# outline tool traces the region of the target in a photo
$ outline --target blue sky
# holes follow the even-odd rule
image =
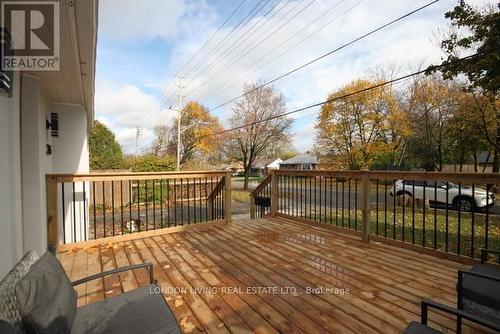
[[[335,48],[385,23],[430,1],[419,0],[264,0],[256,16],[244,23],[224,47],[213,49],[259,1],[246,0],[234,16],[200,53],[195,53],[226,19],[242,0],[100,0],[99,16],[95,117],[111,127],[125,151],[130,154],[135,148],[135,128],[140,125],[144,130],[139,142],[140,149],[146,149],[152,138],[152,128],[157,124],[169,124],[176,115],[168,108],[175,103],[173,77],[184,63],[196,55],[185,71],[187,100],[196,100],[210,108],[241,94],[244,83],[261,79],[268,80]],[[289,110],[324,100],[327,95],[352,80],[389,66],[396,66],[400,74],[412,71],[418,67],[438,61],[442,55],[437,42],[441,33],[448,30],[444,13],[456,4],[458,0],[442,0],[427,9],[323,60],[273,84],[274,88],[284,94]],[[312,149],[314,141],[314,125],[319,108],[315,108],[295,115],[292,144],[301,152]],[[231,114],[231,104],[212,112],[224,123]],[[212,63],[211,70],[206,66],[194,71],[188,70],[208,54],[206,65]],[[475,0],[470,2],[479,5],[495,1]],[[270,36],[263,44],[256,45],[265,36]],[[283,24],[296,14],[295,18]]]

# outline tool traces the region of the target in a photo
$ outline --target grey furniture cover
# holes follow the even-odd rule
[[[175,317],[166,303],[162,294],[154,293],[156,285],[153,284],[124,293],[80,308],[76,308],[76,302],[73,298],[75,292],[72,287],[68,288],[69,279],[57,260],[52,254],[46,253],[41,259],[35,262],[31,255],[29,264],[22,274],[15,276],[20,278],[12,281],[8,275],[7,279],[1,280],[5,287],[2,291],[11,293],[15,302],[15,313],[8,307],[0,313],[0,333],[20,333],[24,332],[45,333],[90,333],[94,334],[105,333],[162,333],[175,334],[180,333]],[[58,321],[61,317],[67,319],[64,326]],[[118,270],[129,270],[133,267],[118,268]],[[79,281],[86,281],[96,277],[89,277]],[[53,277],[54,274],[61,275],[60,279]],[[58,326],[47,326],[47,322]],[[99,275],[109,275],[109,271]],[[2,302],[6,302],[8,298],[3,298]]]
[[[148,333],[152,334],[161,333],[180,333],[176,320],[167,305],[162,295],[150,293],[156,285],[149,285],[151,286],[142,287],[120,295],[92,304],[78,308],[71,332],[72,334],[91,333],[95,334],[102,333],[116,334],[120,333]]]
[[[495,323],[500,324],[500,282],[493,280],[465,274],[462,280],[462,285],[459,293],[461,294],[463,310],[475,314]],[[474,273],[483,274],[493,277],[498,277],[500,280],[500,268],[487,264],[480,264],[469,270]]]

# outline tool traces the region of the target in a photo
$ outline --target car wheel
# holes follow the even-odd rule
[[[462,197],[456,200],[456,208],[463,212],[469,212],[473,211],[474,207],[474,203],[473,203],[472,199],[466,197]]]

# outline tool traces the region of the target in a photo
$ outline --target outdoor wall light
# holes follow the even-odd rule
[[[11,42],[10,32],[6,28],[0,27],[0,44],[1,42],[0,49],[0,93],[5,93],[10,97],[12,94],[12,71],[8,71],[3,69],[4,57],[12,55]]]
[[[59,137],[59,125],[58,114],[56,113],[51,113],[50,116],[50,121],[48,120],[46,120],[46,127],[47,131],[49,128],[51,131],[51,136],[54,137]]]

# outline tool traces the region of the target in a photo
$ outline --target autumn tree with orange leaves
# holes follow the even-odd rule
[[[209,160],[213,155],[217,155],[220,151],[221,137],[213,135],[223,130],[217,117],[210,114],[207,108],[197,102],[191,101],[186,104],[182,111],[181,122],[181,158],[180,163],[182,165],[191,160],[198,154],[203,160]],[[169,132],[170,137],[167,152],[175,157],[177,147],[177,120],[174,120]]]
[[[324,163],[329,164],[334,168],[351,169],[370,168],[378,155],[391,155],[392,164],[397,165],[404,151],[407,138],[411,132],[406,115],[401,109],[397,96],[391,87],[387,86],[381,89],[373,90],[362,94],[358,94],[345,98],[340,98],[346,95],[375,85],[380,82],[373,80],[361,79],[350,83],[328,96],[328,100],[333,100],[323,105],[315,127],[316,131],[316,151]]]

